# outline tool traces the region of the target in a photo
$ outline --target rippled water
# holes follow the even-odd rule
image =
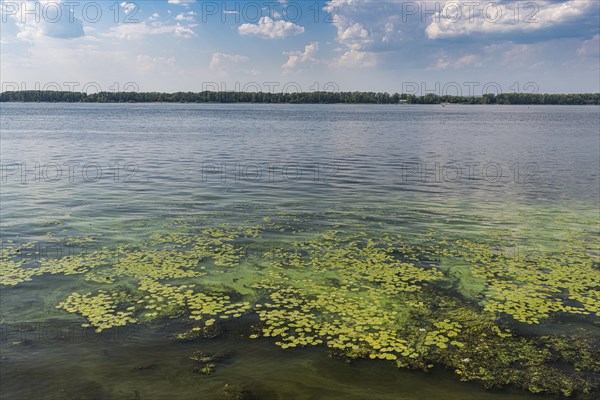
[[[274,244],[289,243],[332,229],[344,232],[390,232],[415,241],[433,230],[440,240],[485,238],[499,231],[510,232],[511,241],[507,252],[521,254],[552,252],[571,232],[598,240],[600,120],[599,107],[523,106],[357,106],[341,105],[3,104],[0,110],[2,175],[2,243],[35,243],[22,258],[32,265],[44,257],[57,258],[78,253],[86,247],[139,245],[183,221],[197,230],[226,225],[252,226],[281,217],[287,222],[263,228],[264,235],[243,244],[247,257],[260,260]],[[0,308],[3,326],[1,374],[3,396],[7,398],[123,398],[162,399],[172,395],[182,399],[221,398],[224,386],[242,384],[261,398],[456,399],[530,398],[530,394],[520,390],[486,391],[477,383],[462,383],[441,367],[426,373],[398,369],[383,360],[356,360],[350,364],[328,356],[322,347],[282,350],[265,340],[248,341],[247,330],[256,322],[251,315],[227,325],[224,334],[214,339],[182,342],[173,339],[177,319],[120,327],[90,337],[80,326],[83,318],[55,307],[74,291],[98,289],[77,276],[44,274],[17,285],[2,287]],[[258,272],[243,262],[240,267],[206,280],[251,297],[250,282]],[[230,354],[213,376],[190,373],[189,354],[199,349]],[[580,329],[597,336],[597,325],[579,318],[540,326],[541,331],[571,333]],[[469,282],[459,278],[449,290],[469,299]],[[586,256],[598,258],[598,249],[591,247]]]

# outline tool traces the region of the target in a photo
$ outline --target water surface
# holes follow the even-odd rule
[[[24,261],[19,273],[46,265],[47,271],[2,286],[0,308],[3,327],[1,372],[3,398],[23,398],[223,398],[224,385],[242,385],[260,398],[496,399],[541,397],[519,390],[486,391],[480,384],[460,382],[454,370],[436,361],[428,373],[397,368],[392,362],[359,357],[350,363],[328,355],[325,344],[281,349],[271,337],[248,338],[260,325],[255,308],[222,323],[223,334],[213,339],[177,340],[188,319],[180,312],[149,317],[136,307],[137,323],[108,328],[97,334],[80,313],[56,307],[73,294],[124,291],[136,297],[145,278],[134,270],[140,259],[114,273],[119,260],[153,250],[173,252],[195,245],[198,258],[192,269],[202,275],[190,279],[153,281],[178,286],[192,282],[208,292],[220,291],[251,303],[264,303],[265,291],[255,285],[289,280],[289,286],[313,295],[330,284],[341,297],[354,283],[358,294],[343,298],[366,306],[366,297],[374,295],[383,310],[402,313],[413,292],[382,294],[377,277],[368,277],[365,287],[332,261],[333,251],[341,261],[370,256],[368,242],[389,248],[395,258],[408,243],[411,251],[420,288],[431,287],[477,310],[492,303],[494,289],[469,262],[441,252],[440,248],[460,240],[486,244],[520,268],[528,262],[582,270],[598,267],[599,150],[600,108],[593,106],[446,106],[111,104],[10,104],[0,107],[2,175],[2,246],[29,245],[4,259]],[[557,312],[531,326],[524,321],[537,318],[535,306],[521,313],[498,310],[496,323],[521,335],[599,335],[593,295],[594,275],[573,290],[593,297],[578,298],[572,305],[588,314]],[[190,354],[197,351],[228,354],[211,375],[195,374]],[[77,270],[68,272],[58,261],[100,251],[111,252],[110,261],[92,269],[89,259]],[[303,254],[298,266],[285,253],[304,240],[314,254]],[[575,242],[581,248],[559,263],[558,253]],[[303,269],[312,260],[332,262],[315,270]],[[230,242],[211,241],[210,236],[229,236]]]

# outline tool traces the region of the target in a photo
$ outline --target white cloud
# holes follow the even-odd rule
[[[493,63],[501,66],[506,70],[517,70],[521,72],[526,70],[533,71],[537,71],[544,66],[546,54],[551,54],[557,44],[556,42],[545,42],[526,44],[521,44],[509,42],[496,45],[493,52],[487,53],[492,58],[485,64],[490,65]]]
[[[327,3],[323,9],[331,15],[331,20],[337,29],[337,41],[341,44],[353,50],[360,50],[369,44],[373,42],[370,32],[360,23],[354,21],[353,15],[359,14],[357,6],[361,4],[356,0],[332,0]]]
[[[168,4],[181,5],[186,7],[190,4],[195,2],[195,0],[168,0]]]
[[[531,45],[525,44],[514,44],[507,50],[502,53],[502,64],[509,66],[518,66],[524,63],[528,63],[532,56],[537,52],[535,47]]]
[[[211,70],[216,71],[223,72],[227,72],[231,66],[231,65],[239,63],[246,63],[249,59],[248,57],[241,55],[236,55],[220,53],[213,53],[209,66]]]
[[[253,35],[271,39],[278,39],[300,34],[304,32],[304,27],[298,25],[288,21],[280,20],[276,21],[267,16],[265,16],[260,18],[257,24],[246,23],[238,27],[238,30],[241,35]]]
[[[376,54],[372,52],[353,50],[348,50],[338,58],[334,61],[332,65],[337,68],[367,68],[374,67],[377,63],[377,58]]]
[[[125,50],[121,51],[113,48],[109,49],[103,49],[96,43],[74,42],[55,39],[46,39],[23,48],[18,54],[10,57],[2,57],[2,79],[8,81],[27,82],[27,88],[34,88],[34,82],[41,82],[42,86],[55,81],[65,90],[70,90],[63,82],[78,82],[77,90],[81,90],[84,85],[95,83],[99,84],[104,90],[108,90],[114,82],[123,82],[135,81],[139,77],[129,68],[131,59],[129,51]]]
[[[135,3],[121,2],[120,5],[123,9],[124,13],[127,15],[133,11],[134,11],[137,6]]]
[[[359,50],[363,48],[372,42],[371,36],[369,32],[365,29],[363,25],[359,23],[354,23],[348,26],[344,26],[343,24],[338,24],[338,36],[337,38],[340,43],[345,45],[351,49],[355,50]]]
[[[460,68],[468,66],[472,66],[479,67],[481,66],[480,57],[474,54],[470,54],[462,57],[461,57],[455,61],[454,66],[456,68]]]
[[[194,11],[190,11],[186,13],[181,13],[176,16],[175,19],[179,21],[195,21],[195,20],[194,16],[197,15]]]
[[[342,54],[330,64],[337,68],[368,68],[377,65],[379,59],[373,49],[377,45],[392,42],[398,33],[392,21],[400,14],[395,3],[352,0],[330,0],[323,9],[329,14],[330,19],[337,29],[336,39],[341,47]]]
[[[577,53],[579,56],[588,57],[596,57],[596,58],[600,56],[600,34],[597,34],[590,39],[583,41],[580,47],[578,48]]]
[[[390,22],[386,22],[384,26],[385,26],[385,33],[382,38],[381,41],[384,43],[388,43],[392,41],[396,33],[394,24]]]
[[[173,25],[164,25],[160,23],[153,23],[152,25],[148,25],[145,21],[141,23],[131,24],[122,24],[111,28],[104,36],[130,40],[142,39],[147,36],[165,34],[172,34],[177,37],[186,38],[190,38],[198,36],[190,28],[179,24]]]
[[[430,23],[426,28],[426,34],[430,39],[434,39],[463,36],[484,33],[494,33],[499,34],[503,33],[533,31],[572,21],[593,11],[598,4],[592,1],[571,0],[563,1],[558,3],[545,0],[538,0],[535,4],[538,9],[534,9],[522,12],[519,18],[514,18],[514,4],[489,3],[494,7],[488,7],[484,12],[486,3],[478,7],[469,7],[461,8],[460,16],[457,12],[456,2],[450,2],[444,5],[442,11],[434,14]]]
[[[312,62],[316,62],[316,60],[313,56],[318,50],[319,46],[318,42],[314,42],[305,46],[304,51],[299,51],[284,53],[284,54],[288,55],[288,59],[286,63],[281,66],[285,70],[291,70],[296,68],[299,64],[303,63]]]
[[[162,69],[170,70],[175,64],[175,57],[164,58],[166,57],[153,57],[146,55],[138,55],[136,59],[139,70],[140,69],[147,71]]]
[[[70,18],[65,14],[69,7],[65,7],[62,0],[41,0],[37,1],[27,1],[11,3],[11,7],[16,7],[16,9],[7,10],[8,4],[2,4],[2,12],[10,16],[14,21],[18,29],[17,38],[23,40],[32,42],[46,37],[58,39],[71,39],[81,37],[85,35],[82,21],[76,17]],[[28,10],[38,10],[42,7],[46,7],[46,18],[39,18],[39,13],[29,13]]]
[[[184,38],[190,38],[195,37],[197,36],[191,28],[183,26],[179,24],[176,24],[173,28],[173,32],[176,36]]]
[[[454,60],[450,59],[444,55],[438,59],[433,69],[441,70],[452,69],[459,69],[469,67],[479,67],[482,65],[481,62],[480,57],[474,54],[469,54]]]

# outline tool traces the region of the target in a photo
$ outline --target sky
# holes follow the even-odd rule
[[[2,90],[151,91],[235,90],[273,92],[316,91],[381,91],[423,95],[429,93],[477,96],[486,93],[567,93],[600,92],[600,0],[477,1],[273,0],[260,1],[148,0],[131,1],[2,0],[0,34],[0,78]]]

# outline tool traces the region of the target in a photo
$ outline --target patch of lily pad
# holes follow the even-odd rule
[[[130,324],[159,323],[164,319],[185,319],[187,328],[177,336],[187,340],[217,336],[226,322],[253,314],[259,321],[247,335],[249,339],[270,341],[283,350],[313,346],[325,347],[332,355],[349,361],[360,358],[393,362],[400,368],[427,370],[437,367],[449,368],[463,381],[479,381],[488,388],[517,385],[536,393],[557,393],[566,396],[597,391],[600,372],[598,347],[590,336],[524,335],[519,333],[520,324],[560,323],[563,317],[576,318],[582,323],[598,323],[600,298],[600,274],[596,254],[598,244],[596,235],[576,235],[563,241],[562,247],[551,253],[538,252],[513,258],[499,251],[505,232],[492,233],[482,241],[442,237],[433,231],[414,242],[391,232],[360,225],[333,227],[321,231],[304,229],[301,215],[265,217],[260,224],[202,227],[182,221],[134,247],[121,246],[115,253],[103,249],[60,257],[28,261],[19,259],[19,252],[33,245],[8,243],[2,247],[0,284],[11,288],[46,274],[81,276],[85,291],[70,293],[56,308],[82,316],[83,326],[100,331]],[[467,295],[452,289],[463,276],[453,274],[452,264],[462,266],[477,283]],[[243,295],[227,285],[217,284],[220,275],[242,273],[249,294]],[[272,240],[282,231],[292,233],[259,253],[248,252],[248,247]],[[212,360],[197,359],[197,372],[211,374],[215,368]],[[95,239],[69,237],[68,242],[82,245]]]

